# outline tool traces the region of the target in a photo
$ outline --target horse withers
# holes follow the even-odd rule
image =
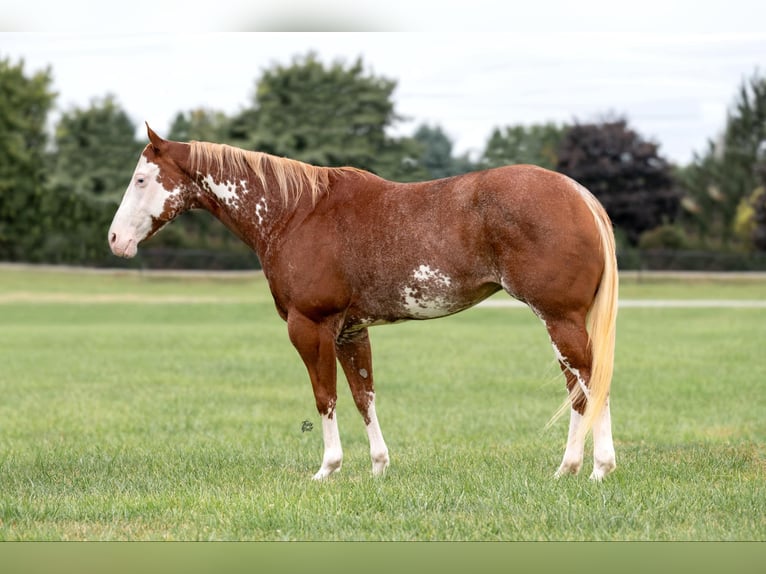
[[[566,176],[534,166],[514,165],[421,183],[395,183],[354,167],[326,168],[215,143],[166,141],[147,128],[149,139],[107,235],[113,254],[133,258],[139,245],[187,209],[206,209],[258,254],[279,314],[286,322],[289,337],[306,365],[322,423],[325,455],[314,479],[326,478],[341,468],[342,452],[336,413],[336,360],[340,363],[368,432],[373,474],[382,474],[389,465],[389,454],[376,416],[369,327],[402,321],[438,318],[463,311],[502,289],[528,305],[544,324],[566,381],[569,396],[559,412],[571,411],[566,450],[556,476],[581,470],[586,432],[593,429],[593,479],[598,481],[615,468],[609,401],[614,355],[618,284],[614,237],[607,213],[591,193]]]

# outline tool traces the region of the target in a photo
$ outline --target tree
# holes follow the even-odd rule
[[[761,251],[766,251],[766,149],[764,149],[761,157],[755,170],[757,179],[760,185],[753,194],[752,210],[753,208],[753,221],[752,240],[755,247]]]
[[[42,214],[40,208],[46,184],[45,148],[47,141],[45,126],[47,115],[55,100],[56,95],[50,88],[52,81],[50,69],[36,72],[30,76],[25,73],[23,60],[13,65],[8,58],[0,61],[0,259],[11,260],[24,260],[38,246],[48,227],[52,225],[50,214]]]
[[[94,99],[88,108],[76,108],[64,113],[55,128],[55,149],[52,155],[49,187],[46,196],[47,209],[57,213],[57,223],[46,236],[42,246],[42,257],[47,261],[83,263],[97,261],[108,252],[105,239],[110,220],[130,180],[143,145],[135,139],[136,127],[112,95],[99,99]]]
[[[93,100],[88,108],[75,108],[63,114],[55,129],[55,148],[52,178],[55,183],[71,188],[73,192],[95,197],[120,198],[127,186],[144,145],[135,139],[136,127],[112,94]]]
[[[184,112],[177,112],[168,135],[168,139],[185,142],[194,140],[199,141],[207,141],[219,143],[225,143],[230,137],[230,119],[223,112],[200,108]]]
[[[432,179],[453,176],[472,171],[475,167],[467,155],[453,157],[453,143],[440,126],[433,127],[424,124],[417,129],[413,137],[415,141],[419,143],[422,149],[419,161],[428,173],[428,177]]]
[[[488,168],[514,164],[532,164],[551,169],[555,169],[557,162],[557,148],[567,128],[551,123],[526,126],[508,126],[503,129],[495,128],[488,141],[480,161],[481,165]]]
[[[725,244],[730,243],[735,236],[735,223],[738,211],[755,199],[754,194],[761,183],[759,179],[759,166],[766,155],[766,79],[757,73],[741,84],[736,98],[727,115],[726,128],[719,139],[709,141],[706,152],[700,156],[695,156],[694,162],[684,174],[685,188],[694,204],[693,220],[703,234],[716,236]]]
[[[265,71],[257,82],[252,105],[233,118],[230,130],[231,138],[240,146],[324,166],[348,165],[379,172],[386,176],[407,173],[411,166],[402,158],[414,149],[411,142],[403,142],[387,137],[386,130],[401,118],[395,113],[392,95],[396,81],[366,73],[361,58],[348,66],[338,61],[326,67],[313,52],[295,59],[288,67],[279,65]]]
[[[678,214],[680,203],[680,194],[673,178],[670,164],[658,154],[658,144],[644,139],[636,132],[628,127],[627,120],[619,118],[605,121],[601,123],[575,124],[566,131],[558,148],[557,170],[568,175],[589,189],[603,204],[615,226],[621,228],[631,244],[636,245],[642,233],[663,224],[672,222]]]

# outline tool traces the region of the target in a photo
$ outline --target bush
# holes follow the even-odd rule
[[[640,237],[638,245],[640,249],[672,249],[681,250],[690,248],[690,242],[686,234],[683,229],[677,226],[669,224],[664,224],[643,233]]]

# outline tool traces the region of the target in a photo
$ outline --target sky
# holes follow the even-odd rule
[[[267,69],[314,50],[325,63],[339,60],[350,63],[360,56],[368,72],[398,81],[393,97],[397,113],[405,118],[391,130],[392,135],[409,135],[422,123],[441,126],[454,143],[454,153],[478,156],[495,127],[551,122],[596,121],[609,116],[624,116],[639,134],[660,144],[660,154],[683,165],[721,133],[740,84],[757,72],[766,76],[766,2],[746,0],[717,1],[649,0],[626,2],[596,0],[519,2],[490,0],[423,2],[396,0],[381,2],[338,0],[274,0],[156,1],[109,2],[28,0],[0,6],[0,58],[23,59],[27,73],[51,66],[58,114],[113,93],[138,127],[146,120],[159,134],[167,133],[175,113],[202,107],[232,114],[251,104],[257,78]]]

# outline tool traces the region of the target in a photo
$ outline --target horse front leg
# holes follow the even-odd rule
[[[313,390],[317,408],[322,420],[324,451],[321,467],[313,477],[316,480],[321,480],[340,470],[343,456],[336,414],[336,367],[335,332],[330,324],[317,323],[296,312],[288,313],[288,331],[290,339],[300,355],[308,371]]]
[[[336,352],[349,384],[356,406],[363,418],[369,439],[373,475],[378,476],[384,474],[389,464],[389,455],[376,414],[370,342],[367,329],[364,329],[338,341],[336,345]]]

